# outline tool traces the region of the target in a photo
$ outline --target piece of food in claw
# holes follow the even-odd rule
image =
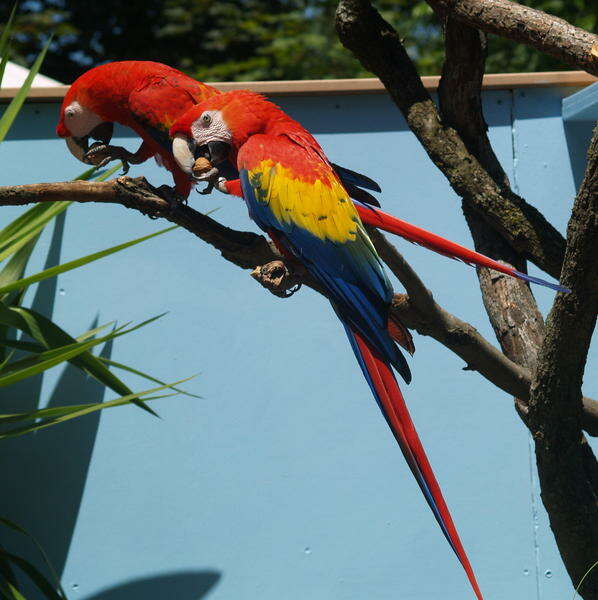
[[[199,177],[205,174],[214,169],[213,165],[211,164],[209,160],[204,157],[199,157],[195,162],[192,168],[192,172],[195,177]]]

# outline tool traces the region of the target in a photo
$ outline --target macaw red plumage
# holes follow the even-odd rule
[[[88,139],[95,136],[114,152],[111,158],[118,158],[137,164],[155,155],[173,175],[176,192],[185,199],[189,195],[193,181],[179,167],[172,154],[168,131],[176,119],[192,106],[218,93],[215,88],[199,82],[179,71],[164,64],[147,61],[124,61],[109,63],[90,69],[73,83],[64,98],[56,133],[67,140],[70,150],[81,160],[88,150]],[[134,130],[144,140],[135,154],[122,154],[123,149],[108,146],[112,133],[111,128],[112,123],[119,123]],[[100,147],[100,157],[106,156]]]
[[[393,372],[393,367],[407,383],[412,378],[407,363],[388,331],[389,312],[393,291],[377,253],[345,188],[318,143],[302,126],[260,95],[249,92],[238,91],[219,95],[192,108],[175,123],[170,132],[178,149],[177,156],[185,156],[184,148],[192,156],[198,148],[207,153],[214,164],[226,157],[225,147],[229,146],[228,158],[235,162],[239,171],[241,190],[251,218],[281,246],[298,259],[326,291],[334,310],[342,323],[358,362],[378,404],[394,435],[412,472],[444,534],[463,566],[478,599],[482,600],[482,595],[444,499],[413,424]]]

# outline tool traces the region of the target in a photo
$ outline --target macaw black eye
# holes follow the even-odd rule
[[[207,127],[208,126],[210,125],[212,121],[212,117],[208,114],[204,114],[201,118],[203,126]]]

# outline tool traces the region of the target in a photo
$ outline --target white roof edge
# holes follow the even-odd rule
[[[29,69],[26,68],[9,61],[6,66],[6,68],[2,82],[2,87],[9,88],[15,87],[18,88],[23,84],[29,73]],[[38,73],[34,78],[33,81],[32,87],[55,87],[64,85],[63,83]]]

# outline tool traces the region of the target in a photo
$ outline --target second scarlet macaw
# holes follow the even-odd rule
[[[89,164],[97,163],[97,159],[121,159],[127,170],[127,163],[138,164],[153,156],[172,173],[177,194],[185,199],[190,192],[193,182],[185,172],[180,169],[172,154],[168,131],[177,118],[192,106],[218,93],[216,89],[197,81],[181,72],[164,64],[148,61],[121,61],[104,64],[89,70],[76,80],[68,90],[62,104],[59,122],[56,129],[59,136],[66,139],[68,148],[75,157]],[[134,154],[120,147],[109,146],[112,137],[114,123],[119,123],[134,130],[142,139],[142,144]],[[90,145],[90,139],[96,139],[99,143]]]
[[[407,383],[412,378],[407,363],[389,332],[389,312],[393,291],[380,260],[348,194],[318,143],[302,126],[260,95],[249,92],[237,91],[216,96],[192,108],[174,124],[170,131],[181,168],[186,169],[185,152],[192,156],[197,148],[203,149],[214,164],[227,158],[235,162],[240,176],[240,187],[251,217],[286,252],[297,258],[326,291],[333,308],[343,325],[358,362],[380,408],[402,450],[408,464],[446,538],[461,562],[478,599],[482,600],[482,595],[446,504],[411,419],[393,372],[393,367]]]

